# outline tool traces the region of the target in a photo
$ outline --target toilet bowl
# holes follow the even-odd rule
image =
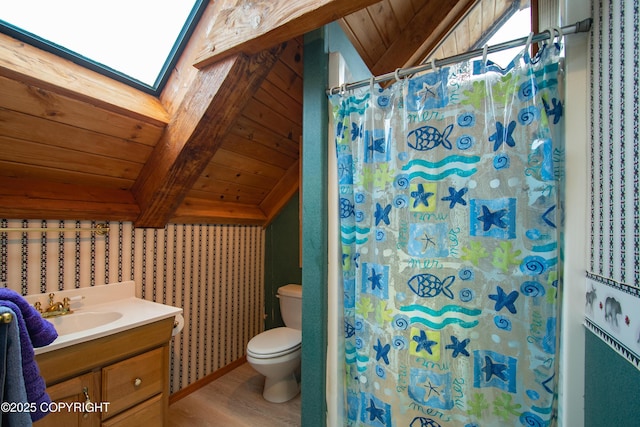
[[[247,360],[253,368],[265,377],[263,396],[265,400],[275,403],[283,403],[295,397],[300,391],[295,373],[300,366],[301,356],[301,331],[287,327],[279,327],[261,333],[250,340],[247,346]]]
[[[265,377],[263,396],[265,400],[275,403],[285,402],[296,396],[300,391],[296,376],[301,362],[302,286],[295,284],[289,284],[279,288],[277,297],[280,301],[280,308],[285,327],[274,328],[261,333],[251,339],[247,346],[247,361],[253,368]]]

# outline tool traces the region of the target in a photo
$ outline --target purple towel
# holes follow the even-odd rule
[[[25,323],[26,330],[30,338],[30,342],[35,348],[45,346],[53,342],[58,336],[54,326],[49,322],[42,318],[41,314],[25,300],[22,296],[12,289],[6,288],[0,288],[0,304],[5,301],[9,301],[15,305],[21,313]]]
[[[36,403],[37,411],[31,413],[32,422],[42,418],[46,413],[40,411],[44,403],[49,403],[50,399],[46,391],[46,385],[44,380],[41,376],[35,358],[33,347],[41,347],[49,344],[57,338],[57,333],[53,325],[41,317],[40,313],[27,303],[23,297],[13,290],[6,288],[0,288],[0,305],[10,308],[15,313],[20,336],[20,345],[22,353],[22,367],[28,403]]]

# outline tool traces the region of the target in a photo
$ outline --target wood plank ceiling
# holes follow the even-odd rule
[[[0,33],[0,218],[132,221],[136,227],[163,227],[168,223],[215,223],[268,224],[298,189],[302,127],[303,34],[338,19],[374,75],[417,62],[437,46],[474,4],[473,0],[448,1],[432,0],[276,0],[266,1],[227,0],[211,1],[160,97],[147,95]]]

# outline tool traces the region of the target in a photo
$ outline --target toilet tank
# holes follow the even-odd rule
[[[278,296],[280,303],[280,309],[283,320],[286,326],[295,329],[301,330],[302,314],[302,286],[295,284],[289,284],[278,288]]]

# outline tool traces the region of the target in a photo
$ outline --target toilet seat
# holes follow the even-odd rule
[[[291,353],[301,348],[301,331],[292,328],[284,327],[280,327],[265,331],[252,338],[247,345],[247,354],[252,357],[258,359],[271,359]]]

